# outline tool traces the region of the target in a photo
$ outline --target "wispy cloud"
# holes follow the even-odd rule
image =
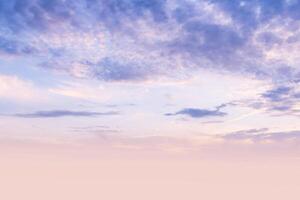
[[[237,141],[241,141],[239,142],[247,141],[252,143],[265,144],[271,143],[292,142],[300,142],[300,131],[296,130],[297,131],[277,132],[270,132],[267,128],[263,128],[261,129],[254,129],[238,131],[233,133],[226,134],[222,136],[224,140],[228,142]]]
[[[50,111],[38,111],[33,113],[15,114],[14,115],[14,116],[24,118],[49,118],[68,117],[91,117],[104,116],[117,115],[120,113],[112,111],[110,112],[98,112],[80,111],[61,110],[52,110]]]
[[[94,134],[102,134],[115,133],[119,133],[120,131],[121,130],[117,129],[107,126],[101,125],[97,126],[93,126],[79,127],[70,127],[70,129],[73,133],[74,132],[85,134],[91,133]]]
[[[25,102],[35,102],[43,100],[44,102],[47,98],[47,96],[46,92],[44,92],[42,88],[37,87],[34,83],[28,80],[24,80],[17,76],[9,75],[4,75],[0,74],[0,98],[3,99],[7,99],[11,101],[16,101],[24,103]]]

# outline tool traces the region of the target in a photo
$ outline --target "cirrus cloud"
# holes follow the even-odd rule
[[[14,114],[14,116],[24,118],[49,118],[68,117],[92,117],[103,116],[118,115],[119,113],[114,111],[106,112],[97,112],[83,111],[79,111],[61,110],[51,110],[49,111],[39,111],[32,113],[18,114]]]

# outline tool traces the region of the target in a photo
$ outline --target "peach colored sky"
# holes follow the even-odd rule
[[[259,155],[260,151],[254,151],[254,147],[243,149],[239,146],[235,147],[234,151],[242,150],[238,155],[232,151],[222,152],[214,146],[208,151],[209,156],[201,154],[202,150],[185,152],[179,151],[164,151],[160,149],[150,148],[137,149],[131,148],[115,147],[108,145],[97,145],[89,142],[59,144],[31,141],[16,141],[10,140],[0,147],[0,185],[1,189],[0,198],[12,200],[26,199],[35,200],[43,199],[47,200],[55,199],[62,200],[69,199],[76,200],[87,199],[91,200],[106,199],[110,200],[125,199],[137,200],[142,199],[172,199],[176,200],[187,199],[191,200],[206,199],[217,200],[221,199],[240,200],[265,199],[280,200],[284,199],[299,200],[300,176],[300,157],[286,155],[286,151],[280,151],[274,154],[269,152]]]

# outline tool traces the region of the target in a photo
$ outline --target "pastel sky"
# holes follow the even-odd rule
[[[14,194],[16,199],[25,199],[16,190],[38,195],[29,199],[88,199],[111,199],[122,199],[122,195],[113,191],[127,192],[134,187],[139,197],[126,199],[146,199],[147,188],[154,188],[151,199],[199,199],[198,187],[204,188],[205,199],[299,199],[300,135],[300,0],[0,0],[0,188],[6,187],[3,199],[15,199],[9,195]],[[107,195],[116,194],[110,198],[105,198],[97,193],[98,184],[105,186]],[[58,198],[49,191],[50,187],[65,194]],[[248,193],[247,187],[262,193]],[[42,188],[43,177],[46,183]]]
[[[2,0],[0,4],[0,83],[1,137],[42,137],[51,135],[73,137],[104,135],[135,137],[164,136],[169,137],[188,137],[211,136],[224,140],[248,140],[253,143],[282,140],[298,140],[300,131],[300,86],[299,50],[300,40],[300,3],[296,0],[261,1],[173,0],[79,0],[75,1],[63,0]]]

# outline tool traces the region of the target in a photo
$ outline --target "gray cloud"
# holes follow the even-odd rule
[[[230,1],[210,0],[195,1],[139,0],[80,0],[76,1],[68,0],[9,0],[11,1],[0,1],[0,51],[7,54],[28,55],[35,56],[39,59],[47,56],[47,60],[41,60],[41,66],[47,69],[58,70],[77,76],[73,69],[80,66],[87,70],[86,78],[94,78],[106,81],[137,81],[154,78],[158,76],[172,76],[172,72],[182,68],[189,73],[194,69],[203,68],[242,74],[254,75],[259,78],[278,79],[297,79],[296,74],[300,71],[296,65],[288,71],[275,70],[283,66],[290,66],[290,63],[281,58],[270,61],[266,60],[263,52],[275,45],[296,43],[299,27],[296,22],[299,18],[300,2],[279,0],[275,2],[267,0],[257,1],[250,1],[234,0]],[[293,21],[284,27],[289,30],[291,35],[289,39],[281,38],[270,30],[260,31],[256,39],[256,31],[262,27],[266,26],[275,20],[281,18]],[[74,44],[65,44],[59,41],[72,41],[72,38],[62,39],[75,33],[83,36],[79,38],[87,38],[86,35],[94,39],[91,45],[76,49]],[[109,47],[104,57],[100,46],[104,43]],[[55,36],[55,43],[44,40],[48,37],[47,33]],[[108,37],[97,40],[98,35],[104,35]],[[204,5],[210,5],[211,11],[206,10]],[[181,66],[176,66],[174,60],[179,61]],[[221,22],[226,18],[228,22]],[[79,39],[75,38],[76,45]],[[222,19],[216,18],[222,15]],[[256,10],[260,10],[259,15]]]
[[[227,115],[227,113],[223,112],[222,113],[219,109],[213,110],[202,109],[194,108],[185,108],[177,112],[173,113],[167,113],[164,115],[168,116],[185,115],[189,116],[193,118],[199,118],[214,117],[218,116],[221,117]]]
[[[78,111],[60,110],[53,110],[49,111],[39,111],[32,113],[19,114],[15,114],[14,116],[24,118],[50,118],[69,117],[91,117],[104,116],[117,115],[120,113],[116,112],[96,112],[82,111]]]
[[[300,96],[300,90],[298,82],[292,80],[291,82],[284,82],[273,86],[272,89],[267,90],[259,94],[257,98],[234,101],[232,105],[247,107],[259,110],[264,110],[268,114],[275,116],[291,115],[292,116],[300,117],[300,111],[297,107],[299,102]]]
[[[118,60],[110,58],[105,58],[96,64],[91,65],[93,69],[93,73],[96,78],[101,79],[107,81],[131,81],[129,80],[135,81],[148,79],[148,77],[158,72],[153,71],[151,72],[152,69],[148,66],[140,65],[136,63],[132,62],[127,63],[118,61]]]
[[[269,111],[273,111],[284,112],[284,113],[297,115],[300,113],[299,112],[295,107],[297,104],[299,100],[298,93],[298,84],[286,84],[288,85],[279,86],[262,94],[262,98],[266,101],[266,105]]]
[[[14,40],[5,38],[0,36],[0,53],[15,55],[29,55],[33,54],[36,50],[34,48],[27,44],[25,44],[22,42],[21,42]]]
[[[158,22],[166,20],[165,7],[165,0],[154,0],[148,1],[134,0],[130,1],[124,0],[80,0],[76,1],[68,0],[64,1],[64,0],[13,0],[9,1],[2,1],[0,5],[0,9],[1,23],[13,31],[16,32],[28,31],[28,29],[33,29],[41,31],[48,30],[57,23],[62,23],[60,22],[68,23],[75,27],[85,27],[81,19],[85,19],[91,17],[92,19],[104,24],[111,29],[115,29],[121,26],[123,20],[128,19],[134,20],[142,17],[149,12],[154,20]]]
[[[290,87],[282,86],[277,88],[276,88],[268,91],[262,94],[263,97],[275,102],[283,100],[286,96],[290,94],[291,90],[291,88]]]

